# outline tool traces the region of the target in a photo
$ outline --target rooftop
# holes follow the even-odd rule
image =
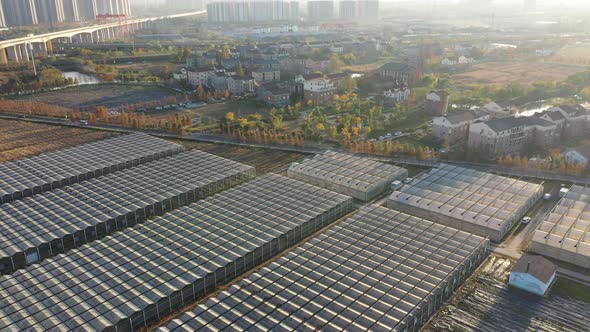
[[[391,62],[383,65],[380,69],[380,70],[399,71],[409,71],[409,67],[408,65],[404,63],[399,63]]]
[[[388,207],[410,211],[415,210],[416,215],[427,214],[443,223],[454,221],[460,222],[459,224],[453,223],[456,227],[492,237],[498,240],[518,221],[543,194],[543,185],[532,183],[466,168],[442,164],[418,176],[411,184],[403,186],[399,191],[395,191],[388,199]]]
[[[419,316],[425,321],[436,311],[441,296],[445,298],[444,290],[450,282],[461,283],[462,276],[468,276],[471,270],[463,268],[468,265],[475,267],[484,258],[488,241],[484,238],[375,205],[367,207],[325,232],[314,237],[297,248],[222,291],[217,295],[175,319],[159,331],[205,331],[234,329],[248,331],[404,331],[410,324],[413,328],[421,323],[413,318]],[[431,308],[430,313],[422,308]]]
[[[555,125],[553,123],[535,116],[529,116],[525,117],[513,117],[494,119],[485,122],[486,125],[491,129],[496,132],[501,132],[509,130],[513,128],[520,127],[525,126],[523,127],[535,126],[550,127]]]
[[[531,275],[543,283],[547,283],[556,272],[557,268],[552,262],[541,256],[529,255],[524,255],[518,261],[511,270],[511,272],[527,273]]]
[[[544,220],[535,232],[531,246],[532,251],[547,256],[562,260],[588,268],[590,268],[590,188],[583,187],[574,185],[545,218]]]
[[[446,115],[445,118],[452,124],[458,124],[463,122],[474,121],[488,115],[485,111],[478,109],[474,110],[469,110],[461,112],[453,113]]]

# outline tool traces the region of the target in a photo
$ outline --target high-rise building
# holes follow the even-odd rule
[[[308,19],[314,21],[325,20],[329,20],[334,18],[334,1],[330,0],[314,0],[312,1],[308,1],[307,5],[308,13]]]
[[[371,20],[375,20],[379,18],[379,0],[359,0],[358,3],[358,14],[360,19]]]
[[[345,1],[340,1],[339,8],[340,18],[343,19],[347,19],[354,20],[358,18],[357,3],[356,1],[352,0],[343,0]]]
[[[3,0],[0,0],[0,28],[8,27],[6,22],[4,13]]]
[[[268,22],[273,21],[296,22],[299,20],[299,3],[295,1],[269,0],[261,0],[257,1],[222,1],[212,2],[207,5],[208,22],[216,24],[224,23]]]
[[[38,24],[37,12],[36,11],[35,0],[3,0],[2,3],[7,27],[8,26],[18,26]]]
[[[65,21],[65,15],[64,11],[63,0],[35,0],[35,5],[37,16],[38,23],[43,24],[51,24],[60,23]]]
[[[166,0],[166,5],[165,3],[166,8],[174,9],[191,10],[203,10],[205,7],[205,1],[203,0],[184,0],[180,1],[176,0]]]
[[[41,24],[52,24],[64,22],[73,22],[94,20],[97,14],[131,15],[130,0],[0,0],[0,26],[17,26]]]
[[[536,11],[536,4],[537,6],[536,0],[524,0],[524,10],[527,12],[532,12]]]

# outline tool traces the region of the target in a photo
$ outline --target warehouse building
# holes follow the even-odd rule
[[[87,331],[122,331],[137,330],[210,293],[223,284],[253,268],[352,210],[352,198],[282,176],[270,174],[255,179],[245,184],[173,211],[167,214],[53,258],[0,278],[0,330]]]
[[[180,145],[144,134],[138,133],[129,135],[124,135],[57,151],[41,154],[27,159],[10,162],[0,165],[0,204],[20,199],[92,178],[135,166],[180,152],[185,149]]]
[[[153,216],[162,214],[253,178],[256,172],[252,167],[194,149],[133,168],[94,179],[18,201],[0,206],[0,273],[5,274],[41,260],[67,251],[121,229],[132,226]]]
[[[489,241],[485,238],[374,205],[365,208],[340,224],[306,242],[286,255],[275,260],[263,268],[171,322],[159,331],[224,331],[228,330],[259,331],[417,331],[480,264],[487,256]]]
[[[535,233],[529,249],[538,254],[539,254],[586,268],[590,268],[590,188],[587,188],[574,185],[546,217]]]
[[[388,207],[469,232],[488,237],[492,240],[499,242],[505,235],[531,208],[544,194],[542,185],[460,167],[443,164],[424,173],[414,180],[411,185],[406,185],[398,191],[394,192],[388,199],[387,203]]]
[[[364,202],[369,201],[386,191],[392,182],[396,180],[405,179],[408,174],[407,170],[391,165],[378,162],[365,158],[358,157],[346,154],[328,151],[327,153],[316,155],[314,158],[305,160],[301,163],[293,163],[288,170],[288,176],[299,180],[347,195]]]

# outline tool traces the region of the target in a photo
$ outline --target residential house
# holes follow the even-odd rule
[[[332,82],[337,89],[338,90],[340,91],[341,89],[342,82],[348,78],[352,77],[351,76],[350,74],[346,73],[338,73],[334,74],[331,74],[327,75],[327,78],[332,81]]]
[[[258,59],[253,61],[252,60],[251,69],[252,77],[259,82],[280,81],[280,61],[272,59],[270,60]]]
[[[403,82],[396,81],[394,86],[383,92],[383,100],[385,105],[394,105],[400,103],[405,103],[408,101],[411,91],[408,87],[406,83],[402,81]]]
[[[322,78],[324,77],[324,74],[320,73],[312,73],[314,74],[309,74],[297,75],[294,80],[294,87],[295,85],[294,92],[295,94],[301,97],[303,97],[304,93],[304,88],[305,82]]]
[[[344,52],[344,47],[340,44],[336,44],[338,45],[333,45],[329,47],[329,51],[332,53],[339,54],[343,54]]]
[[[280,81],[280,71],[270,70],[256,70],[251,73],[253,78],[257,81],[262,82],[273,82]]]
[[[550,108],[549,111],[559,111],[566,119],[566,125],[564,129],[564,137],[578,137],[583,135],[587,133],[590,128],[590,111],[581,105],[560,105],[555,107]]]
[[[471,66],[475,63],[475,59],[461,55],[457,57],[445,58],[441,60],[441,67],[449,69],[462,68],[467,68]]]
[[[209,84],[214,91],[224,91],[228,88],[227,81],[228,75],[224,72],[226,71],[217,71],[215,74],[210,77],[210,82]]]
[[[582,165],[586,168],[590,166],[590,145],[586,144],[573,149],[568,149],[564,154],[564,158],[566,163],[570,163]]]
[[[491,102],[483,106],[484,110],[490,113],[491,116],[495,118],[504,118],[509,117],[518,112],[517,108],[509,101],[498,101],[496,102]]]
[[[333,82],[323,74],[316,78],[314,74],[312,79],[309,74],[303,84],[303,96],[305,101],[311,101],[316,104],[322,104],[331,102],[333,100],[333,96],[337,94],[337,89]]]
[[[232,75],[227,78],[227,82],[228,90],[231,95],[243,95],[249,93],[253,93],[255,90],[255,80],[250,76],[244,76]]]
[[[450,146],[460,145],[466,143],[468,138],[470,125],[478,121],[487,121],[491,119],[491,116],[486,112],[480,109],[470,110],[450,114],[433,118],[433,135],[444,144]]]
[[[560,135],[555,124],[534,116],[528,117],[518,117],[498,118],[483,122],[477,122],[470,125],[468,140],[468,149],[490,159],[496,159],[503,156],[510,155],[518,155],[525,154],[533,147],[540,149],[547,149],[558,145],[560,140]]]
[[[564,135],[564,131],[566,127],[566,117],[561,113],[563,112],[556,110],[558,109],[550,109],[543,112],[537,113],[533,115],[535,116],[545,120],[553,123],[556,124],[558,132],[559,132],[562,137]]]
[[[449,102],[449,94],[445,91],[432,91],[426,95],[426,100],[424,108],[425,113],[434,116],[440,116],[447,113]]]
[[[511,269],[509,279],[509,285],[540,296],[544,296],[556,278],[557,267],[552,262],[541,256],[527,255],[523,255]]]
[[[384,65],[380,68],[379,72],[381,79],[389,80],[400,81],[407,83],[409,83],[413,77],[410,66],[404,63],[397,63],[391,62]]]
[[[277,107],[285,107],[289,105],[291,92],[291,87],[279,83],[273,82],[269,82],[271,83],[266,83],[259,86],[257,91],[258,99],[264,101],[267,105]]]
[[[216,69],[213,67],[204,67],[206,68],[188,69],[187,72],[187,80],[189,84],[195,87],[201,85],[209,85],[210,79],[212,77],[216,74]]]

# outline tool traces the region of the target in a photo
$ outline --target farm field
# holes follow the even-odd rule
[[[278,174],[285,175],[287,170],[291,163],[300,161],[307,155],[298,153],[266,149],[252,148],[218,144],[187,142],[178,142],[190,149],[197,149],[252,166],[256,168],[257,174],[263,174],[271,172]]]
[[[177,95],[177,93],[168,89],[156,86],[122,85],[114,84],[102,84],[98,85],[83,85],[55,91],[44,92],[32,95],[18,96],[13,99],[28,100],[76,109],[100,106],[104,106],[108,108],[112,108],[120,106],[124,104],[132,104],[141,102],[160,101],[168,97]]]
[[[508,62],[504,63],[496,62],[484,63],[474,65],[470,71],[452,76],[456,82],[468,85],[478,85],[483,84],[504,85],[515,83],[530,85],[536,82],[553,81],[562,81],[571,75],[586,70],[582,67],[560,64],[536,62]]]
[[[585,44],[567,45],[562,48],[553,56],[551,58],[552,61],[561,62],[581,64],[590,64],[590,43],[583,43]]]
[[[587,314],[590,310],[590,303],[585,302],[561,295],[556,289],[550,290],[549,295],[542,298],[508,286],[506,282],[512,264],[509,260],[492,256],[484,264],[464,285],[432,319],[423,329],[424,332],[452,331],[481,331],[485,332],[506,331],[539,331],[550,332],[573,331],[586,331],[590,325],[590,318]],[[563,281],[558,277],[557,283]]]
[[[112,134],[108,133],[74,128],[70,128],[40,124],[18,121],[4,120],[0,119],[0,163],[21,159],[42,153],[91,142],[111,136]]]

